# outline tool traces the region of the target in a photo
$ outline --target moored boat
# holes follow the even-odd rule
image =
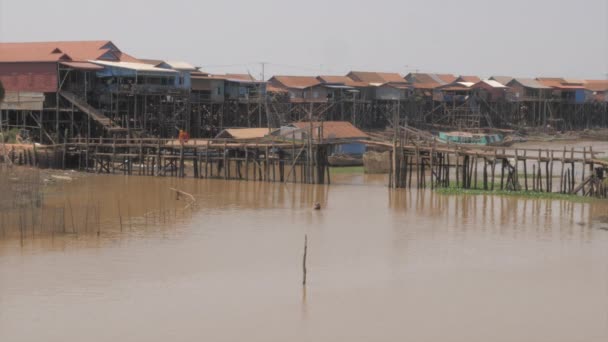
[[[510,143],[504,139],[503,135],[499,133],[479,133],[463,132],[458,131],[454,132],[439,132],[438,140],[445,143],[449,143],[470,145],[491,146],[504,146]]]

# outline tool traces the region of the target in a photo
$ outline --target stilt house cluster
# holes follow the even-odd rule
[[[608,126],[608,80],[577,80],[561,78],[520,78],[497,76],[482,79],[476,76],[459,76],[448,74],[413,73],[404,76],[394,73],[352,71],[345,75],[293,76],[274,76],[267,80],[259,80],[247,74],[210,74],[187,62],[143,59],[125,53],[111,41],[82,41],[76,42],[0,43],[0,79],[6,91],[5,99],[0,105],[0,130],[15,129],[27,130],[34,140],[46,143],[58,143],[73,137],[127,136],[136,137],[175,137],[180,129],[188,131],[192,137],[213,137],[228,127],[284,127],[298,121],[348,121],[362,129],[384,128],[397,122],[422,127],[477,128],[486,127],[509,128],[548,126],[563,129]]]

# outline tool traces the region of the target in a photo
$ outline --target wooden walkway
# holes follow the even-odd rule
[[[287,182],[310,184],[331,184],[328,157],[332,146],[346,142],[337,140],[321,143],[291,140],[266,140],[243,142],[220,139],[194,140],[182,145],[176,140],[149,138],[138,139],[128,138],[106,138],[86,139],[82,138],[32,151],[22,156],[12,156],[13,160],[29,162],[38,165],[46,159],[48,167],[71,168],[98,173],[135,175],[230,179],[250,181]],[[443,188],[448,187],[469,189],[547,192],[608,198],[608,188],[605,181],[608,170],[608,161],[600,159],[600,153],[594,152],[592,147],[580,149],[529,149],[498,147],[477,147],[431,143],[414,143],[403,139],[392,142],[368,140],[358,141],[376,150],[390,152],[389,188]]]

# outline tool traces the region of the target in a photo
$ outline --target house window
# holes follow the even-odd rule
[[[221,88],[218,86],[216,89],[216,91],[217,95],[221,95]]]
[[[313,94],[313,98],[318,98],[319,96],[319,95],[318,91],[314,91]]]

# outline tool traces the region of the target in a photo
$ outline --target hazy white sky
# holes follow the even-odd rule
[[[141,58],[185,60],[212,72],[249,72],[257,76],[260,72],[260,62],[267,62],[266,76],[277,74],[343,74],[350,70],[394,71],[404,74],[417,69],[424,72],[445,72],[468,75],[555,76],[594,78],[608,78],[608,0],[364,0],[302,0],[248,0],[216,1],[100,0],[95,1],[75,0],[0,0],[0,41],[82,40],[109,39],[124,51]]]

